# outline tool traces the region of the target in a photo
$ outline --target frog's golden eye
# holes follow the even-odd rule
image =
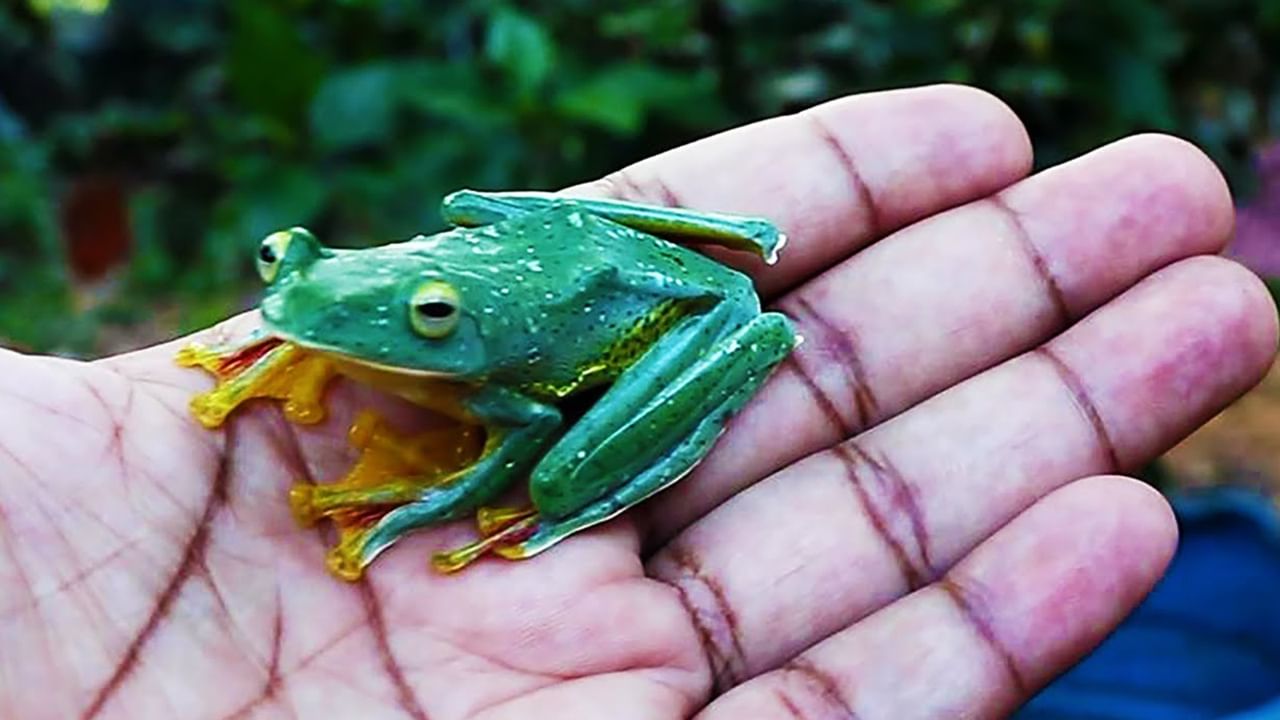
[[[269,283],[274,281],[279,272],[280,266],[285,256],[293,234],[285,230],[266,236],[259,247],[256,258],[257,271],[264,282]]]
[[[410,300],[409,312],[411,324],[418,333],[429,338],[442,338],[451,333],[456,327],[460,318],[460,297],[455,288],[447,282],[436,280],[425,282],[415,293]]]

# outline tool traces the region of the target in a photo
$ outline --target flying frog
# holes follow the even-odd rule
[[[507,559],[527,558],[588,527],[604,522],[676,482],[703,458],[726,424],[800,340],[782,314],[763,311],[748,276],[677,243],[708,243],[752,252],[772,263],[786,238],[766,220],[602,200],[571,199],[546,193],[485,193],[461,190],[445,199],[442,212],[453,230],[359,251],[326,248],[301,227],[273,233],[258,248],[257,266],[268,287],[260,306],[264,329],[247,343],[220,349],[187,348],[179,360],[219,372],[221,385],[192,403],[198,417],[212,427],[250,396],[286,399],[286,415],[297,422],[313,422],[323,415],[320,390],[332,375],[345,375],[449,416],[463,429],[413,441],[393,435],[365,413],[352,430],[353,440],[368,447],[374,437],[395,462],[373,462],[380,469],[326,485],[298,484],[290,491],[290,507],[303,525],[328,517],[346,530],[327,562],[337,576],[354,580],[373,559],[409,532],[475,514],[482,538],[468,546],[434,555],[436,569],[450,573],[489,551]],[[514,482],[526,480],[530,507],[490,508]],[[591,388],[605,388],[585,411],[569,421],[561,401]],[[424,459],[443,450],[450,459]]]

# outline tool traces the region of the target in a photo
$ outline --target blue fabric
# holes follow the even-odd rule
[[[1239,489],[1221,489],[1172,499],[1181,527],[1181,541],[1168,573],[1150,596],[1101,647],[1039,694],[1015,716],[1019,720],[1280,720],[1280,520],[1273,505],[1259,494]]]

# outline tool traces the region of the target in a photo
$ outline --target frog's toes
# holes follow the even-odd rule
[[[491,551],[496,555],[508,560],[523,560],[533,556],[537,551],[529,548],[525,542],[508,545],[498,546]]]
[[[348,442],[354,449],[367,450],[382,430],[384,423],[371,409],[360,412],[348,430]]]
[[[215,429],[221,426],[234,408],[232,404],[226,402],[216,391],[197,395],[190,400],[189,409],[193,417],[204,427],[210,429]]]
[[[478,531],[484,537],[494,535],[516,522],[531,517],[537,513],[533,507],[481,507],[476,512],[475,518]]]
[[[307,528],[314,527],[323,515],[316,507],[314,502],[315,486],[307,483],[300,483],[290,487],[288,500],[291,512],[296,522],[302,527]]]
[[[505,549],[530,537],[539,526],[538,516],[534,510],[523,511],[508,509],[501,509],[495,512],[505,513],[505,522],[500,525],[497,531],[463,547],[435,553],[432,558],[432,565],[438,572],[445,573],[457,572],[486,554],[492,552],[507,557]]]
[[[304,400],[296,398],[291,398],[284,403],[283,410],[286,418],[295,424],[308,425],[313,425],[323,421],[326,415],[326,411],[322,404],[308,400]]]
[[[509,560],[523,560],[538,554],[581,529],[571,524],[540,522],[508,541],[493,547],[494,554]]]
[[[361,579],[365,565],[360,558],[358,553],[352,553],[349,548],[341,544],[329,550],[326,556],[326,566],[333,575],[348,582],[355,582]]]

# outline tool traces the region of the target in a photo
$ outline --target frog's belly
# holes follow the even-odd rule
[[[466,409],[464,400],[475,392],[475,387],[469,384],[451,380],[446,377],[397,371],[335,356],[330,358],[337,372],[359,383],[402,398],[421,407],[436,411],[453,419],[465,422],[476,422]]]

